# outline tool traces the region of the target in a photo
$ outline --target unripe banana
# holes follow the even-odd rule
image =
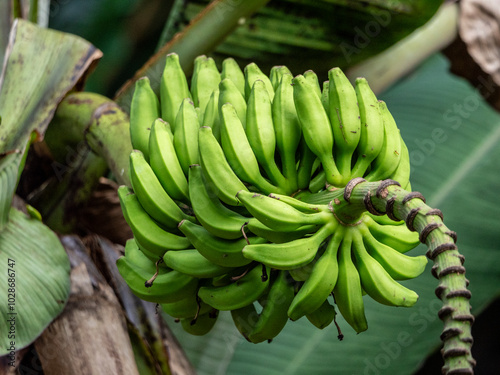
[[[368,328],[364,310],[364,307],[360,277],[351,257],[352,231],[347,229],[339,251],[338,262],[338,275],[337,282],[334,288],[334,298],[340,312],[349,325],[358,333],[364,331]]]
[[[245,94],[245,78],[243,72],[237,63],[233,58],[227,58],[223,60],[222,67],[221,78],[222,80],[227,79],[231,80],[243,97]]]
[[[208,260],[218,265],[226,267],[240,267],[248,264],[252,261],[243,256],[242,250],[247,244],[247,239],[243,238],[236,240],[226,240],[212,235],[203,227],[186,220],[179,223],[179,228],[186,236],[194,247]],[[266,241],[258,237],[249,237],[248,242],[256,244]]]
[[[300,211],[285,203],[271,197],[243,190],[237,193],[236,197],[245,206],[252,216],[259,220],[263,224],[276,231],[291,232],[305,225],[320,225],[329,222],[333,222],[333,217],[331,213],[321,212],[308,214]]]
[[[392,225],[389,223],[382,225],[377,222],[372,218],[367,215],[365,215],[363,219],[373,237],[375,237],[377,241],[381,242],[393,248],[401,253],[405,253],[411,250],[420,244],[418,233],[410,231],[405,225],[397,225],[397,222],[392,221]]]
[[[285,270],[294,269],[306,265],[314,258],[319,247],[325,239],[335,231],[336,225],[329,222],[311,236],[279,244],[274,243],[254,244],[247,245],[243,249],[243,255],[247,258],[265,264],[270,267]]]
[[[287,232],[277,231],[270,228],[263,224],[258,220],[254,218],[250,218],[246,226],[251,232],[257,236],[264,238],[269,241],[273,243],[282,243],[291,241],[297,239],[301,238],[308,234],[315,233],[320,227],[316,225],[305,225],[300,227],[292,232],[288,231]]]
[[[283,76],[283,75],[287,74],[291,76],[292,76],[292,74],[290,70],[285,66],[281,65],[279,66],[274,66],[271,68],[269,77],[274,91],[276,96],[276,92]]]
[[[136,81],[134,94],[132,98],[130,110],[130,135],[132,146],[135,149],[142,151],[148,161],[149,159],[149,151],[148,147],[150,130],[153,123],[160,115],[160,105],[157,97],[150,85],[149,77],[143,77]]]
[[[397,168],[389,178],[393,180],[398,181],[401,185],[406,187],[408,185],[410,177],[410,160],[409,151],[403,139],[401,139],[401,158]],[[411,189],[409,190],[406,188],[404,189],[411,192]]]
[[[311,89],[309,84],[303,76],[299,75],[293,79],[294,91],[294,101],[305,141],[310,149],[320,160],[326,172],[327,181],[335,186],[342,186],[343,179],[338,170],[332,152],[334,143],[332,130],[329,119],[317,94]]]
[[[173,142],[173,136],[169,124],[165,122],[161,119],[157,119],[153,124],[150,135],[149,144],[150,152],[150,163],[151,167],[161,184],[163,188],[171,198],[185,203],[189,202],[189,196],[188,183],[177,156]]]
[[[202,314],[195,317],[185,318],[180,320],[182,326],[185,331],[189,334],[197,336],[201,336],[205,335],[211,331],[215,324],[217,320],[218,316],[218,311],[215,310],[208,313]]]
[[[139,268],[152,275],[156,272],[156,267],[155,262],[150,259],[142,252],[134,238],[127,240],[124,250],[125,250],[125,256],[130,263],[135,267]],[[157,260],[161,258],[158,257]]]
[[[321,95],[321,100],[326,113],[330,113],[329,94],[329,86],[330,82],[328,81],[324,81]]]
[[[218,86],[221,80],[221,77],[213,58],[202,55],[195,58],[194,63],[193,73],[191,81],[191,89],[194,105],[200,108],[201,115],[203,116],[208,102],[212,93]]]
[[[118,190],[118,195],[124,216],[132,231],[139,245],[147,249],[147,251],[161,258],[165,252],[170,249],[176,250],[187,249],[191,244],[187,238],[170,233],[162,229],[148,214],[143,208],[139,202],[135,194],[125,186],[121,186]]]
[[[171,125],[173,131],[175,132],[175,127],[174,123],[180,106],[182,102],[185,98],[191,98],[186,77],[179,63],[179,56],[174,53],[166,55],[166,64],[161,78],[160,91],[161,117]]]
[[[231,80],[227,79],[223,79],[219,85],[219,97],[218,101],[219,109],[219,118],[221,122],[222,120],[221,108],[224,104],[229,103],[233,106],[236,111],[237,115],[243,126],[244,129],[246,125],[246,117],[247,105],[245,99],[241,94],[235,85]]]
[[[163,257],[164,263],[169,267],[177,271],[190,276],[198,278],[211,278],[225,274],[229,272],[232,268],[218,265],[211,262],[203,256],[195,249],[187,249],[180,251],[167,251]]]
[[[213,190],[211,185],[203,180],[202,169],[200,165],[195,164],[190,166],[189,175],[189,188],[192,197],[191,202],[192,207],[197,219],[202,225],[206,229],[212,234],[223,239],[236,239],[242,237],[242,228],[250,219],[239,214],[223,205]]]
[[[329,81],[329,116],[333,131],[333,135],[335,147],[335,160],[340,173],[343,178],[343,186],[351,179],[351,167],[352,157],[360,139],[360,114],[355,91],[349,80],[339,68],[335,68],[328,71]]]
[[[360,138],[358,146],[356,150],[357,158],[356,162],[352,170],[351,177],[362,177],[365,173],[374,159],[378,156],[382,149],[384,141],[384,125],[382,115],[379,107],[379,103],[375,95],[364,78],[357,78],[355,90],[358,102],[361,124]]]
[[[281,79],[275,89],[275,96],[272,105],[272,118],[275,134],[276,144],[280,157],[282,166],[283,174],[288,181],[291,190],[295,191],[298,187],[296,153],[301,137],[301,129],[294,103],[292,82],[293,78],[291,74],[286,72],[281,75]],[[281,68],[279,71],[285,70]],[[275,74],[279,77],[279,73]]]
[[[330,325],[333,320],[334,320],[336,316],[336,312],[334,306],[330,304],[329,300],[325,300],[319,308],[312,312],[306,315],[307,319],[315,326],[319,329],[323,329]]]
[[[337,253],[344,234],[343,227],[339,227],[330,240],[324,252],[315,263],[310,275],[303,284],[294,298],[288,311],[288,315],[292,320],[296,320],[305,315],[312,313],[321,307],[324,302],[332,292],[337,281],[338,273],[338,268]]]
[[[309,70],[305,72],[304,72],[303,76],[309,84],[311,88],[316,94],[321,100],[322,94],[321,89],[318,78],[316,74],[313,70]]]
[[[219,90],[217,87],[212,93],[206,107],[205,112],[203,117],[202,126],[206,126],[212,128],[213,133],[218,142],[220,142],[220,130],[219,111],[219,107],[218,103],[219,99]]]
[[[231,310],[231,316],[234,324],[237,329],[240,333],[247,341],[251,342],[248,336],[253,329],[257,322],[259,318],[259,314],[256,309],[253,303],[238,309]]]
[[[298,188],[301,190],[308,189],[310,182],[314,164],[317,159],[316,154],[312,152],[305,140],[303,136],[300,140],[298,148],[298,152],[300,156],[299,161],[297,172],[297,176]]]
[[[245,132],[249,143],[254,153],[257,160],[264,170],[272,183],[291,193],[288,188],[288,183],[275,162],[276,140],[273,121],[271,101],[268,95],[265,84],[262,80],[255,80],[247,102],[247,116]]]
[[[251,304],[256,300],[268,289],[269,283],[269,277],[262,281],[262,266],[256,265],[243,276],[237,280],[228,285],[216,287],[214,286],[203,286],[199,288],[198,295],[202,301],[219,310],[225,311],[239,309]],[[269,275],[269,268],[266,273]]]
[[[384,126],[384,141],[383,146],[379,154],[372,163],[371,170],[364,178],[368,181],[376,181],[386,179],[396,170],[400,162],[401,154],[401,136],[394,119],[388,109],[386,103],[379,101],[379,106],[383,120]]]
[[[130,180],[136,196],[144,210],[154,219],[167,228],[171,229],[175,229],[180,221],[189,217],[179,207],[165,191],[159,181],[152,169],[143,156],[142,152],[135,150],[130,153]]]
[[[254,63],[250,63],[244,68],[245,80],[245,97],[248,101],[251,91],[255,81],[259,80],[263,81],[268,92],[269,97],[271,101],[273,101],[274,95],[274,91],[273,86],[268,76],[263,73],[258,66]]]
[[[182,101],[175,121],[174,134],[174,146],[180,163],[184,173],[187,177],[190,165],[199,163],[198,133],[199,125],[198,117],[191,99],[187,98]]]
[[[212,311],[214,309],[205,303],[199,300],[197,294],[193,294],[187,296],[179,301],[168,303],[161,304],[161,307],[164,312],[173,317],[179,319],[194,317],[196,315],[203,315]]]
[[[203,173],[207,182],[213,186],[216,194],[224,203],[234,206],[238,205],[239,201],[235,198],[239,190],[246,190],[245,186],[235,174],[229,165],[225,157],[222,149],[212,133],[212,128],[203,126],[199,130],[198,136],[199,142],[199,147],[200,163],[203,169]]]
[[[418,299],[418,295],[413,291],[403,286],[394,280],[382,266],[374,258],[370,256],[365,248],[362,237],[359,232],[355,232],[353,240],[354,251],[356,262],[356,267],[358,270],[363,288],[369,296],[379,303],[391,306],[398,306],[409,307],[414,305]]]

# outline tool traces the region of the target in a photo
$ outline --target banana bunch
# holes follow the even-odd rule
[[[418,296],[397,281],[419,276],[427,265],[425,256],[412,257],[405,254],[419,243],[418,234],[384,216],[365,213],[354,223],[347,225],[337,219],[331,205],[312,203],[325,189],[342,188],[353,178],[362,177],[369,181],[393,179],[409,190],[409,155],[396,124],[385,103],[378,101],[364,78],[358,78],[354,88],[339,68],[332,69],[321,87],[315,72],[309,71],[294,77],[286,66],[275,66],[267,77],[254,63],[242,70],[233,59],[225,59],[220,73],[211,57],[197,57],[190,83],[182,70],[176,53],[166,57],[158,99],[146,78],[138,79],[131,105],[130,134],[134,150],[130,155],[130,187],[120,186],[118,193],[124,215],[134,234],[117,263],[119,271],[133,292],[141,298],[160,304],[166,313],[176,318],[187,332],[197,335],[208,333],[214,325],[220,311],[230,311],[236,327],[245,338],[254,343],[273,340],[288,322],[305,317],[318,328],[323,329],[336,319],[336,306],[349,325],[358,333],[367,329],[363,300],[365,294],[384,305],[409,307],[416,303]]]

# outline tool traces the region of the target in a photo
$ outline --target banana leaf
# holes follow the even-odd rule
[[[495,196],[500,187],[499,173],[500,157],[500,116],[490,108],[470,85],[449,74],[447,61],[439,54],[432,56],[412,74],[399,82],[381,96],[393,114],[410,151],[412,170],[412,188],[426,195],[428,204],[443,211],[446,225],[458,233],[458,247],[466,259],[465,264],[472,294],[473,314],[478,314],[500,293],[500,233],[500,202]],[[336,329],[333,324],[323,330],[316,329],[304,318],[294,322],[289,322],[282,333],[270,343],[251,344],[244,340],[235,329],[229,314],[221,314],[212,332],[201,338],[192,338],[170,319],[166,318],[200,375],[219,374],[328,374],[411,374],[416,371],[428,355],[440,347],[441,322],[436,315],[442,304],[433,293],[438,281],[431,276],[429,262],[426,272],[416,279],[402,282],[421,296],[414,308],[394,308],[381,305],[365,297],[366,313],[369,327],[367,331],[357,335],[338,314],[337,321],[345,336],[343,341],[338,342]],[[422,245],[411,252],[421,255],[427,249]],[[433,373],[441,373],[437,367]]]
[[[8,354],[10,360],[12,351],[20,350],[28,345],[37,338],[56,316],[61,313],[69,296],[70,286],[69,278],[70,266],[66,252],[55,233],[37,219],[28,216],[12,207],[9,221],[4,229],[0,234],[0,263],[4,271],[3,280],[0,284],[0,356]]]

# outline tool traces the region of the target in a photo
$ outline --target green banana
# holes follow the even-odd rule
[[[176,153],[171,132],[170,125],[161,119],[157,119],[153,124],[150,135],[149,144],[150,152],[150,165],[161,184],[163,188],[172,199],[186,203],[189,203],[189,196],[188,183],[181,166]]]
[[[262,167],[273,184],[279,186],[287,192],[292,193],[288,188],[288,183],[278,167],[275,160],[276,142],[275,132],[273,123],[272,108],[271,101],[268,96],[264,82],[257,79],[254,83],[247,102],[247,115],[245,132],[249,143],[254,153],[257,160]]]
[[[405,280],[414,278],[420,275],[425,269],[427,262],[427,258],[423,255],[411,257],[401,253],[389,246],[377,241],[373,235],[369,231],[367,226],[362,223],[358,227],[358,229],[363,238],[363,242],[368,252],[374,259],[380,263],[391,277],[396,280]]]
[[[213,235],[225,239],[236,239],[242,237],[242,228],[250,219],[239,214],[223,205],[217,197],[210,184],[203,180],[202,169],[200,165],[195,164],[190,166],[189,175],[189,190],[192,196],[191,205],[197,219],[202,225],[208,231]]]
[[[393,221],[394,224],[384,224],[383,226],[367,215],[365,215],[362,220],[367,226],[370,232],[376,240],[384,244],[393,248],[401,253],[405,253],[411,250],[420,244],[418,233],[410,231],[405,225],[398,225]]]
[[[361,283],[359,274],[352,260],[351,255],[352,234],[353,230],[346,230],[339,252],[338,261],[338,275],[337,282],[334,288],[334,298],[340,312],[348,324],[358,333],[364,331],[368,328],[365,315]]]
[[[124,248],[125,252],[125,256],[128,261],[135,267],[139,268],[152,275],[156,272],[156,266],[154,261],[149,258],[142,252],[134,238],[130,238],[132,239],[127,240]],[[157,260],[161,259],[158,256]]]
[[[235,110],[240,121],[244,129],[246,126],[246,117],[247,105],[245,99],[241,94],[236,86],[231,79],[223,79],[219,85],[219,95],[218,102],[219,118],[221,122],[222,120],[221,107],[227,103],[231,103]]]
[[[243,72],[237,63],[233,58],[227,58],[223,60],[222,67],[221,78],[222,80],[227,79],[231,80],[243,97],[245,94],[245,78]]]
[[[144,210],[154,219],[167,228],[171,229],[175,229],[181,220],[189,218],[172,199],[165,191],[162,186],[151,167],[145,159],[141,151],[135,150],[130,153],[130,180],[136,196]]]
[[[252,261],[243,256],[242,250],[247,243],[247,239],[243,238],[236,240],[227,240],[216,237],[212,235],[203,227],[186,220],[179,223],[179,228],[186,236],[195,248],[208,260],[218,265],[226,267],[240,267],[248,264]],[[265,242],[264,239],[257,237],[249,237],[248,241],[255,244]]]
[[[329,86],[330,82],[328,81],[324,81],[321,95],[321,100],[326,113],[330,113],[329,94]]]
[[[260,265],[256,265],[243,276],[236,281],[224,286],[203,286],[199,288],[198,295],[203,301],[216,309],[224,311],[239,309],[251,304],[261,296],[269,288],[269,278],[262,280],[262,269]],[[266,266],[268,276],[270,271]]]
[[[307,189],[309,186],[311,180],[311,176],[313,172],[313,168],[314,164],[317,159],[316,154],[311,151],[306,142],[303,136],[302,136],[299,142],[298,151],[299,155],[299,161],[297,171],[297,178],[298,188],[301,190]]]
[[[333,215],[327,212],[312,213],[308,214],[298,210],[287,204],[279,200],[263,195],[242,190],[235,195],[239,201],[245,206],[252,216],[268,227],[274,230],[284,232],[291,232],[305,225],[318,225],[325,224],[334,220]]]
[[[192,335],[199,336],[205,335],[211,331],[215,324],[217,320],[218,316],[218,311],[211,311],[211,312],[199,315],[195,317],[187,318],[180,319],[181,324],[183,329],[188,333]]]
[[[230,102],[222,105],[220,114],[221,130],[221,142],[222,148],[228,162],[235,174],[243,180],[255,186],[261,191],[268,193],[275,191],[281,191],[279,188],[273,185],[263,177],[260,171],[259,165],[251,146],[248,141],[245,131],[239,119],[235,109]]]
[[[189,167],[190,165],[199,163],[198,133],[199,125],[198,117],[191,99],[187,98],[182,101],[175,121],[174,134],[174,145],[177,156],[183,171],[186,176],[188,175]]]
[[[280,84],[282,78],[285,74],[289,75],[293,77],[292,73],[291,72],[288,67],[281,65],[277,66],[274,66],[271,68],[269,77],[274,91],[276,96],[276,93],[277,89]]]
[[[330,325],[332,321],[334,321],[336,314],[335,308],[326,298],[321,306],[313,312],[306,314],[307,319],[315,326],[319,329],[323,329]]]
[[[270,228],[263,224],[258,220],[254,218],[250,218],[246,226],[251,232],[257,236],[264,238],[269,241],[275,243],[282,243],[301,238],[308,234],[316,232],[320,228],[315,225],[308,225],[302,226],[295,230],[291,232],[290,231],[286,232],[277,231]]]
[[[199,300],[197,293],[187,296],[179,301],[168,303],[161,304],[162,310],[169,315],[175,318],[180,319],[193,317],[197,315],[203,315],[212,311],[214,309],[205,303]]]
[[[286,324],[288,320],[287,310],[294,297],[294,289],[293,285],[290,281],[287,271],[280,271],[275,279],[271,281],[268,293],[259,299],[259,302],[263,307],[257,321],[248,335],[249,341],[256,343],[272,339],[280,333]]]
[[[296,320],[303,316],[311,313],[315,311],[319,308],[332,292],[337,281],[338,273],[338,268],[337,253],[344,234],[343,227],[339,227],[335,232],[329,242],[324,253],[319,258],[314,265],[310,274],[303,284],[294,298],[288,310],[288,315],[292,320]]]
[[[403,139],[401,137],[401,156],[400,161],[396,170],[387,178],[394,180],[398,182],[405,187],[409,183],[410,177],[410,158],[409,151]],[[404,189],[407,190],[409,189]]]
[[[225,157],[222,149],[214,136],[210,127],[203,126],[198,131],[200,163],[203,169],[203,173],[206,180],[214,189],[217,196],[225,203],[234,206],[238,205],[239,201],[235,197],[239,190],[246,190],[245,186],[232,170]]]
[[[253,329],[259,318],[259,314],[256,309],[253,303],[250,303],[249,305],[236,309],[231,310],[231,316],[234,324],[237,329],[240,333],[247,341],[251,342],[249,338],[249,334]]]
[[[305,72],[304,72],[303,76],[309,84],[311,88],[316,94],[321,100],[322,94],[321,87],[320,87],[318,78],[316,74],[313,70],[309,70]]]
[[[392,116],[387,107],[386,103],[379,101],[379,106],[384,125],[384,142],[381,150],[378,156],[374,160],[371,165],[371,170],[364,178],[368,181],[376,181],[388,178],[398,167],[401,157],[401,139],[400,132]]]
[[[294,191],[298,190],[296,153],[301,137],[301,129],[293,99],[292,75],[286,72],[281,75],[281,79],[275,89],[275,96],[272,105],[272,121],[274,126],[276,145],[281,161],[283,173],[288,182],[290,191]]]
[[[164,263],[170,268],[187,275],[198,278],[211,278],[228,273],[233,268],[218,265],[211,262],[195,249],[186,249],[181,251],[167,251],[163,257]]]
[[[364,78],[357,78],[355,90],[358,101],[361,125],[360,137],[358,146],[356,150],[357,158],[356,162],[352,169],[351,178],[362,177],[368,169],[372,161],[378,156],[382,149],[384,141],[384,124],[378,101],[375,95]]]
[[[160,115],[160,105],[157,97],[150,85],[149,77],[143,77],[136,81],[135,86],[135,90],[132,98],[130,110],[130,135],[132,146],[135,149],[142,151],[148,161],[149,158],[149,150],[148,146],[149,142],[150,129],[153,123]]]
[[[327,205],[314,204],[308,203],[294,197],[280,194],[273,193],[268,196],[272,198],[283,202],[300,211],[311,214],[311,213],[326,212],[331,213],[331,212]]]
[[[363,288],[370,297],[379,303],[391,306],[400,306],[409,307],[414,305],[418,299],[418,295],[413,291],[403,286],[394,280],[384,268],[371,256],[368,253],[363,242],[363,239],[360,233],[356,231],[353,238],[354,251],[356,262],[356,267],[358,270]]]
[[[218,104],[219,96],[219,90],[217,87],[212,93],[206,107],[202,122],[202,126],[206,126],[211,127],[214,135],[218,142],[220,142],[220,133],[219,108]]]
[[[160,91],[161,117],[169,123],[175,134],[175,120],[181,104],[185,98],[191,98],[191,94],[189,90],[187,80],[179,62],[179,57],[176,53],[171,53],[166,56],[166,64],[161,78]]]
[[[202,55],[195,58],[194,63],[193,73],[191,81],[191,89],[194,105],[200,108],[201,115],[203,116],[208,102],[212,93],[218,86],[221,80],[221,76],[217,68],[213,58]]]
[[[248,245],[243,248],[243,254],[246,258],[260,262],[274,268],[285,270],[294,269],[306,265],[313,260],[319,247],[324,240],[335,231],[336,224],[332,223],[328,223],[311,236],[279,244],[275,243],[253,244]]]
[[[338,170],[332,152],[334,144],[334,140],[329,118],[324,109],[320,99],[313,90],[311,90],[308,82],[301,74],[293,79],[294,95],[294,101],[300,123],[305,141],[310,150],[319,158],[326,172],[327,181],[334,186],[342,186],[343,179]]]
[[[170,233],[162,229],[148,214],[143,208],[139,202],[135,194],[126,186],[120,186],[118,189],[118,195],[124,216],[132,231],[139,245],[145,248],[148,252],[161,258],[165,252],[170,249],[176,250],[187,249],[191,244],[187,238]]]
[[[273,86],[268,76],[263,73],[255,63],[251,63],[244,67],[245,83],[245,98],[248,100],[255,81],[259,80],[263,81],[269,96],[270,101],[273,101],[274,95],[274,91]]]
[[[360,139],[360,114],[355,91],[349,80],[339,68],[335,68],[328,71],[329,83],[329,116],[333,131],[333,135],[335,147],[335,160],[338,167],[339,171],[343,178],[343,186],[351,179],[351,169],[352,157]]]
[[[178,301],[184,298],[188,295],[195,293],[198,283],[197,279],[173,270],[168,270],[164,268],[159,268],[156,277],[151,282],[153,275],[142,269],[134,266],[126,257],[120,257],[116,262],[118,270],[121,275],[134,294],[145,301],[157,303],[169,303]],[[146,287],[146,284],[151,286]]]

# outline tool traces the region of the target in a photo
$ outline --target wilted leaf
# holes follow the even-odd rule
[[[67,255],[57,236],[47,227],[37,219],[30,218],[12,207],[9,217],[9,221],[0,235],[0,264],[3,271],[3,279],[0,285],[0,317],[1,321],[0,350],[0,356],[22,348],[28,345],[39,336],[55,317],[60,314],[66,303],[70,288],[69,278],[70,266]]]

